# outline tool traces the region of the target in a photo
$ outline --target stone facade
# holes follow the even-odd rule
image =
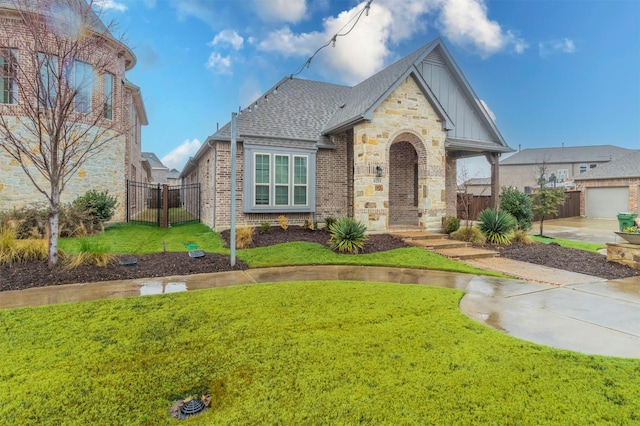
[[[354,217],[364,223],[370,232],[386,232],[392,225],[413,225],[428,230],[440,230],[442,218],[446,214],[445,177],[445,134],[438,116],[411,75],[405,79],[375,110],[373,120],[356,125],[354,129]],[[382,168],[382,176],[377,176],[377,166]]]
[[[631,268],[640,270],[640,244],[620,243],[607,243],[607,253],[606,257],[607,261],[611,261],[622,264]]]

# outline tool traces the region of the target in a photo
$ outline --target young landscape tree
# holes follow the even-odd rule
[[[106,89],[98,93],[97,88],[104,78],[113,78],[114,71],[122,64],[119,46],[111,34],[112,24],[106,26],[97,15],[92,3],[84,0],[12,0],[12,19],[20,21],[25,31],[22,35],[20,55],[14,50],[7,48],[0,49],[0,76],[8,102],[0,102],[0,152],[4,151],[12,160],[18,163],[34,188],[47,199],[49,212],[48,262],[51,267],[58,263],[58,229],[61,195],[68,183],[86,161],[102,151],[105,146],[125,131],[122,122],[113,119],[113,94]],[[14,28],[3,24],[0,28],[0,46],[15,39]]]
[[[545,160],[540,164],[537,181],[539,187],[532,200],[532,212],[540,217],[540,230],[539,235],[543,237],[543,225],[545,218],[552,217],[558,214],[558,206],[564,202],[565,196],[563,188],[549,187],[546,185],[547,167]]]

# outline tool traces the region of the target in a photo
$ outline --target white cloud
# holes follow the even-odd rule
[[[208,43],[209,46],[217,46],[219,45],[224,46],[228,45],[232,47],[236,51],[242,48],[244,40],[235,30],[223,30],[216,35],[211,42]]]
[[[223,56],[216,52],[212,52],[209,57],[207,63],[205,64],[206,68],[211,69],[214,73],[219,74],[223,74],[232,75],[233,73],[231,69],[232,64],[231,59],[229,55]]]
[[[524,40],[519,38],[511,31],[505,32],[498,23],[488,18],[486,5],[483,0],[443,0],[438,24],[445,36],[454,43],[463,46],[472,46],[484,58],[512,46],[517,53],[522,53],[528,46]]]
[[[362,16],[361,20],[346,37],[338,37],[334,48],[328,47],[312,60],[321,64],[321,68],[334,75],[338,75],[345,83],[353,84],[363,80],[382,68],[389,51],[386,45],[390,35],[390,26],[393,18],[387,9],[373,3],[368,17]],[[322,32],[314,32],[295,34],[287,26],[269,34],[267,38],[257,45],[260,50],[277,52],[286,57],[294,56],[303,57],[309,57],[320,46],[331,40],[364,5],[360,4],[351,10],[342,12],[336,17],[329,17],[324,19],[323,24],[324,28]],[[352,25],[348,25],[342,32],[348,31]]]
[[[189,157],[195,155],[201,146],[201,142],[197,139],[186,140],[167,154],[161,158],[161,162],[170,169],[175,168],[181,171]]]
[[[479,101],[482,106],[486,111],[491,119],[495,122],[496,122],[496,117],[492,110],[491,110],[487,104],[484,100],[480,99]]]
[[[183,21],[190,17],[192,17],[200,20],[212,27],[219,25],[220,19],[219,15],[215,13],[216,2],[205,0],[170,0],[171,5],[177,10],[177,16],[180,21]]]
[[[305,16],[307,9],[306,0],[278,0],[262,1],[258,0],[255,3],[257,13],[263,20],[271,22],[286,22],[297,23]]]
[[[484,0],[380,0],[371,4],[368,16],[363,15],[358,23],[346,37],[338,37],[335,48],[326,48],[312,61],[320,63],[326,74],[338,75],[347,84],[357,83],[383,68],[390,54],[392,44],[408,39],[426,30],[429,21],[438,26],[441,33],[453,43],[470,48],[483,58],[507,49],[522,54],[528,47],[527,42],[512,31],[505,30],[495,21],[489,20]],[[304,33],[295,33],[287,25],[271,32],[256,45],[259,50],[278,53],[286,57],[298,57],[306,59],[336,34],[365,6],[362,2],[351,9],[323,19],[323,30]],[[341,32],[346,32],[352,27],[349,23]]]
[[[575,45],[573,40],[566,38],[559,40],[553,40],[539,43],[539,53],[541,57],[545,57],[555,53],[565,53],[570,54],[575,52]]]
[[[123,3],[119,3],[113,0],[95,0],[93,4],[96,7],[101,11],[113,10],[123,12],[127,10],[127,6]]]

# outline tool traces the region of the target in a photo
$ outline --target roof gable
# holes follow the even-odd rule
[[[430,101],[442,119],[444,128],[448,130],[448,139],[466,141],[481,141],[494,143],[507,148],[507,144],[485,109],[479,102],[478,98],[441,40],[436,39],[350,89],[345,97],[347,101],[335,113],[325,127],[324,133],[329,133],[347,127],[363,119],[371,119],[373,111],[388,97],[407,76],[413,74],[428,100]]]

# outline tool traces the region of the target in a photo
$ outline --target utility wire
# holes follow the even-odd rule
[[[300,74],[304,69],[309,67],[313,59],[321,50],[332,44],[335,48],[335,44],[338,37],[343,37],[349,34],[355,27],[364,13],[368,17],[370,6],[373,0],[368,0],[365,6],[355,15],[326,43],[317,49],[305,62],[296,72],[290,75],[290,79]],[[347,26],[349,26],[355,18],[355,22],[351,26],[347,32],[341,33]]]

